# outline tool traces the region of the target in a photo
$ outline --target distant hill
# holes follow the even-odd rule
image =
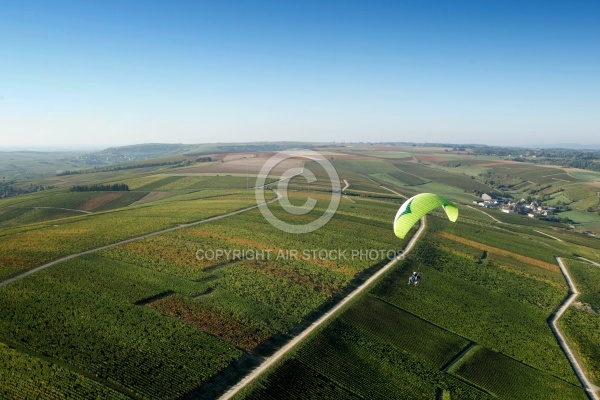
[[[142,159],[155,158],[176,154],[180,154],[196,146],[193,145],[158,143],[147,143],[145,144],[140,144],[116,147],[112,147],[93,153],[100,156],[119,157],[125,158],[128,161],[133,161]]]
[[[185,154],[196,154],[210,152],[249,152],[272,151],[281,151],[297,149],[323,148],[336,145],[332,143],[322,142],[295,142],[284,141],[280,142],[259,142],[237,143],[221,143],[199,144],[192,146],[192,149]]]
[[[534,148],[553,149],[558,149],[581,150],[600,150],[600,144],[592,144],[584,145],[586,144],[564,143],[560,143],[556,144],[541,144],[526,146],[523,148],[529,148],[536,149]]]

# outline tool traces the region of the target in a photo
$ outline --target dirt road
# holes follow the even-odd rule
[[[480,209],[468,205],[466,206],[472,209],[480,212],[486,215],[493,220],[498,223],[502,224],[505,223],[501,221],[496,218],[488,213]]]
[[[566,340],[557,323],[564,313],[572,304],[579,294],[576,287],[573,282],[568,271],[560,257],[555,257],[565,278],[569,287],[569,292],[571,293],[551,319],[550,326],[556,338],[576,373],[586,392],[586,393],[591,400],[599,400],[598,393],[596,392],[600,391],[600,387],[592,384],[587,378],[576,356],[568,345]]]
[[[427,225],[423,216],[419,229],[407,245],[404,250],[403,254],[393,259],[347,296],[328,312],[324,314],[315,322],[291,340],[284,346],[271,356],[265,359],[261,364],[225,393],[220,399],[224,400],[233,398],[236,394],[289,352],[316,329],[330,319],[348,303],[362,293],[391,268],[400,260],[404,258],[404,255],[410,251],[418,240]]]

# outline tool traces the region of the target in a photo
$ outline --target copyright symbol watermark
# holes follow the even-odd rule
[[[328,222],[334,215],[339,205],[341,198],[341,190],[339,177],[334,167],[324,156],[317,152],[309,150],[278,152],[270,158],[263,164],[256,181],[255,196],[259,209],[266,220],[275,227],[287,233],[307,233],[317,230]],[[294,159],[317,162],[326,172],[331,185],[331,197],[327,209],[316,219],[306,224],[291,224],[276,217],[269,208],[264,196],[265,182],[270,173],[276,166],[289,159]],[[274,190],[283,209],[291,215],[303,215],[312,211],[317,204],[317,200],[309,197],[302,206],[295,206],[288,200],[288,184],[293,177],[302,176],[309,183],[317,182],[317,178],[313,172],[303,166],[290,168],[284,172],[279,180],[269,183],[269,186],[278,186]]]

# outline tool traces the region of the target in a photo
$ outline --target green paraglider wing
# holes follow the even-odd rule
[[[400,238],[403,238],[413,225],[424,215],[436,208],[442,206],[444,209],[450,221],[455,222],[458,217],[458,209],[453,203],[439,195],[431,193],[422,193],[412,197],[402,204],[395,217],[393,226],[395,235]]]

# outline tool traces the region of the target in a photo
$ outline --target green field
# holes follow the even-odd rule
[[[561,212],[560,216],[564,218],[568,218],[576,224],[579,229],[584,230],[598,231],[600,228],[600,215],[577,210],[573,210],[569,211]]]
[[[464,399],[486,398],[483,393],[437,370],[434,365],[420,359],[417,348],[413,349],[412,354],[397,347],[375,334],[361,330],[343,320],[336,321],[315,337],[309,341],[291,358],[282,363],[274,372],[259,382],[242,397],[251,399],[274,398],[311,398],[332,399],[336,398],[403,399],[426,399],[433,398],[439,388],[444,388],[454,397]],[[290,379],[293,375],[300,373],[300,379]]]
[[[268,224],[257,210],[230,217],[231,221],[220,220],[124,244],[63,263],[3,288],[0,292],[0,308],[4,317],[0,330],[8,343],[18,343],[22,348],[78,371],[114,381],[119,393],[152,398],[177,398],[193,391],[240,356],[275,335],[286,335],[315,309],[334,296],[339,296],[355,276],[381,261],[382,257],[364,259],[354,258],[331,260],[316,255],[302,256],[311,249],[341,249],[349,257],[353,249],[395,249],[399,246],[388,228],[389,219],[398,207],[397,202],[357,198],[351,202],[344,202],[330,223],[300,244],[295,234],[284,234]],[[243,204],[245,192],[205,190],[116,211],[87,216],[68,223],[79,229],[92,226],[100,233],[114,232],[104,237],[85,235],[68,243],[67,249],[81,249],[120,237],[129,237],[144,230],[186,222],[193,213],[196,220]],[[235,259],[197,260],[197,249],[271,250],[271,254],[266,259]],[[24,235],[27,240],[34,234],[42,241],[44,228],[33,225],[22,230],[20,235],[4,234],[12,240]],[[319,201],[315,212],[299,217],[309,220],[327,204],[325,194],[313,194]],[[279,253],[295,250],[301,257],[278,258]],[[15,301],[32,290],[37,294],[25,302]],[[276,204],[272,211],[282,219],[289,218]],[[156,223],[159,215],[169,215],[162,226]],[[357,228],[370,233],[361,237],[353,235]],[[31,328],[36,323],[47,327],[42,332]],[[305,195],[292,193],[292,203]],[[154,225],[145,225],[142,216],[149,218]],[[49,242],[65,235],[47,236]],[[61,376],[57,376],[55,385],[63,385]],[[48,245],[56,254],[62,248]],[[108,230],[107,225],[128,229]],[[173,390],[167,381],[178,383]],[[122,225],[135,220],[135,225]],[[61,219],[53,224],[64,225]],[[82,239],[95,237],[91,242]]]
[[[9,347],[4,344],[0,344],[0,362],[2,366],[0,370],[0,380],[3,384],[0,388],[0,397],[9,399],[44,398],[64,398],[66,394],[74,398],[102,398],[125,399],[129,397],[111,388],[107,381],[100,381],[95,378],[80,374],[66,367],[53,362],[46,361],[41,357],[37,357]]]
[[[580,180],[596,181],[600,181],[600,174],[599,172],[580,170],[575,170],[573,171],[569,171],[569,174]]]
[[[9,276],[18,271],[23,271],[68,254],[76,253],[141,235],[233,211],[254,205],[255,201],[253,194],[248,193],[216,192],[207,190],[151,203],[144,204],[125,209],[119,209],[114,212],[107,212],[54,220],[52,224],[44,223],[36,223],[13,228],[0,229],[0,276]]]
[[[403,162],[405,163],[395,163],[394,165],[403,172],[415,175],[425,179],[433,181],[442,184],[459,188],[469,192],[476,190],[484,191],[494,191],[490,186],[481,183],[467,175],[447,172],[446,170],[421,164]]]
[[[548,327],[546,319],[563,298],[565,291],[535,279],[516,274],[507,269],[501,269],[492,265],[478,264],[470,258],[450,253],[439,246],[418,248],[416,259],[408,261],[407,267],[392,274],[396,281],[407,275],[409,269],[421,268],[427,280],[417,291],[412,291],[404,285],[383,285],[374,293],[385,300],[475,342],[500,351],[527,364],[545,370],[565,379],[574,380],[570,367]],[[536,350],[542,345],[547,350],[541,354]]]
[[[526,398],[531,399],[557,399],[586,399],[587,397],[580,387],[572,384],[515,360],[500,353],[481,347],[477,347],[451,369],[451,373],[486,390],[495,397],[506,399]]]
[[[445,365],[457,354],[469,344],[468,340],[453,333],[445,330],[403,310],[372,296],[366,296],[360,303],[346,312],[340,319],[368,335],[373,335],[378,337],[397,348],[407,353],[415,356],[435,366],[439,369]]]
[[[62,264],[57,268],[45,270],[29,278],[2,288],[0,299],[2,338],[18,344],[31,351],[102,378],[116,381],[124,394],[130,391],[150,398],[176,398],[194,388],[240,355],[240,351],[216,338],[175,320],[165,318],[152,310],[135,305],[139,301],[169,289],[191,294],[202,290],[202,285],[154,272],[129,264],[108,261],[100,256],[85,256]]]

